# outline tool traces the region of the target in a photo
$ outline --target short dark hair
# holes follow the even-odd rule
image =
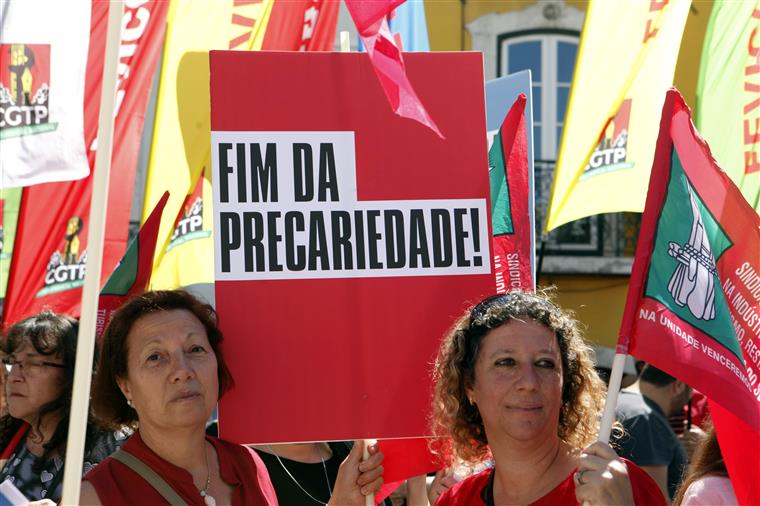
[[[218,320],[215,310],[208,304],[201,301],[191,294],[182,290],[152,291],[136,296],[129,300],[115,312],[104,333],[98,370],[94,378],[92,401],[93,412],[99,424],[115,431],[125,426],[136,428],[138,419],[136,411],[128,405],[126,399],[118,386],[117,379],[127,377],[128,336],[134,323],[141,317],[150,314],[175,310],[187,310],[199,320],[205,329],[210,344],[216,357],[218,366],[219,398],[235,384],[222,353],[221,346],[224,337],[218,327]]]
[[[676,378],[655,367],[650,364],[646,364],[643,369],[640,376],[640,380],[659,387],[663,387],[671,384],[676,381]]]
[[[39,355],[61,358],[64,366],[60,397],[40,407],[36,431],[45,415],[57,412],[61,412],[61,417],[51,438],[44,445],[44,452],[40,462],[45,462],[54,451],[64,457],[69,421],[69,416],[72,393],[78,329],[78,321],[67,315],[55,313],[49,310],[44,310],[38,314],[26,318],[11,326],[0,341],[0,349],[7,355],[11,355],[28,343]],[[22,423],[8,414],[0,418],[0,445],[5,448]]]

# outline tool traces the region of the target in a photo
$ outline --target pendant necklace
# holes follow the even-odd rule
[[[205,485],[203,489],[199,490],[199,495],[203,498],[204,502],[207,506],[216,506],[216,502],[214,497],[207,493],[210,486],[211,479],[211,475],[208,458],[208,454],[206,446],[204,441],[204,452],[206,461],[207,469],[207,477]]]
[[[290,471],[289,471],[280,457],[273,449],[271,445],[267,445],[269,452],[275,456],[280,465],[286,473],[302,492],[315,502],[323,506],[327,506],[327,503],[317,499],[306,490],[296,479]],[[320,454],[320,458],[323,469],[328,491],[328,499],[332,494],[332,490],[327,472],[324,458]]]

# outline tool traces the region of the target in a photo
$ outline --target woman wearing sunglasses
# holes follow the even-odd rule
[[[69,410],[72,393],[77,332],[77,322],[73,318],[45,311],[12,325],[0,342],[2,351],[6,401],[8,413],[0,419],[0,448],[2,448],[0,482],[9,480],[30,500],[49,499],[57,503],[61,498],[65,447],[69,422]],[[116,449],[119,445],[113,433],[100,431],[88,425],[83,473],[87,472]]]
[[[449,487],[437,499],[437,506],[484,506],[509,504],[564,505],[590,504],[664,505],[665,501],[653,480],[632,463],[620,459],[608,445],[595,442],[606,391],[593,366],[589,348],[584,342],[576,321],[542,294],[511,293],[485,299],[462,317],[442,343],[434,369],[435,390],[433,410],[436,432],[442,436],[450,436],[448,452],[462,462],[473,464],[491,458],[496,465]]]

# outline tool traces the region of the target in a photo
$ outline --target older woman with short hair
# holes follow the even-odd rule
[[[437,505],[552,504],[665,504],[655,483],[641,470],[631,463],[618,458],[609,446],[595,441],[606,390],[594,368],[589,347],[584,343],[576,321],[543,295],[517,292],[487,298],[465,313],[442,343],[434,370],[435,388],[433,410],[435,432],[441,436],[450,436],[448,454],[469,464],[493,457],[495,466],[453,485],[438,498]]]
[[[276,504],[277,500],[264,464],[252,449],[205,435],[205,425],[219,397],[234,384],[221,351],[222,338],[213,308],[184,291],[158,291],[144,294],[130,300],[115,313],[104,334],[100,367],[95,379],[92,404],[97,418],[110,427],[129,426],[137,430],[122,449],[85,477],[81,494],[82,504],[193,504],[211,506],[215,504]],[[361,463],[361,448],[357,448],[342,465],[342,477],[336,481],[333,498],[341,504],[364,504],[361,486],[372,493],[381,485],[380,453]]]

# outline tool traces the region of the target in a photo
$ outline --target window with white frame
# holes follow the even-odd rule
[[[497,38],[497,75],[501,76],[525,70],[531,70],[532,86],[534,155],[536,171],[536,187],[537,213],[539,228],[545,218],[545,208],[550,195],[554,166],[560,144],[580,33],[568,30],[538,29],[500,34]],[[561,228],[548,237],[548,248],[551,253],[601,255],[601,241],[597,218],[578,220]]]
[[[534,123],[536,226],[541,231],[553,180],[553,175],[562,133],[569,92],[579,39],[585,13],[565,0],[535,0],[515,9],[510,5],[501,12],[489,12],[467,23],[466,27],[471,37],[472,49],[483,53],[485,79],[489,80],[525,69],[531,69],[533,82],[532,96]],[[593,216],[572,222],[552,231],[546,239],[545,257],[542,268],[546,272],[584,272],[630,274],[630,242],[627,234],[630,227],[620,227],[629,221],[627,215],[610,214]]]
[[[499,76],[510,74],[523,70],[531,70],[534,120],[534,157],[540,160],[555,160],[558,151],[578,44],[578,34],[566,31],[534,30],[533,31],[504,34],[498,37],[498,63],[497,72]]]

